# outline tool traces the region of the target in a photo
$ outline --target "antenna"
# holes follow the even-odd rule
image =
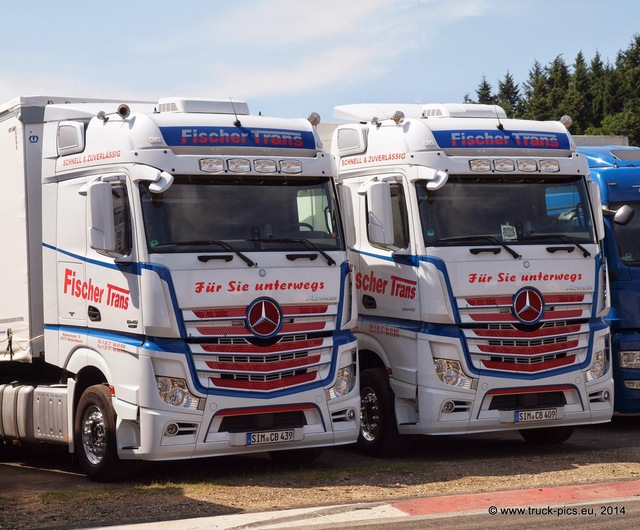
[[[230,102],[232,107],[235,118],[235,120],[233,123],[233,125],[239,128],[242,126],[242,125],[239,119],[238,118],[232,98],[230,98]]]
[[[504,127],[500,120],[500,119],[495,103],[493,106],[497,121],[498,121],[497,129],[502,131],[503,129],[504,131]]]

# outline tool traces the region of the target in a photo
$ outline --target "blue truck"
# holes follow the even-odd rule
[[[599,185],[605,225],[604,250],[607,260],[610,289],[611,310],[607,318],[611,327],[611,349],[614,368],[615,394],[614,413],[627,415],[640,414],[640,216],[636,216],[626,224],[618,224],[620,217],[631,209],[637,213],[640,209],[640,148],[622,145],[584,146],[577,148],[587,159],[592,179]]]

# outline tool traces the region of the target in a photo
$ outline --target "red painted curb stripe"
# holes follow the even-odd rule
[[[613,499],[634,496],[640,496],[640,481],[627,481],[625,482],[603,483],[547,488],[500,491],[463,495],[444,496],[403,501],[391,504],[392,507],[411,515],[423,515],[474,510],[486,510],[493,505],[498,508],[569,503],[585,501]]]

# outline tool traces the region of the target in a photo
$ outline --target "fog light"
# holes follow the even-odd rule
[[[166,426],[165,431],[165,435],[170,436],[175,436],[179,431],[179,426],[175,423],[171,423]]]
[[[347,419],[350,421],[352,421],[356,419],[356,411],[353,409],[349,409],[347,412]]]
[[[444,402],[443,406],[442,407],[443,412],[449,413],[453,412],[455,408],[455,404],[454,402],[449,400],[449,401]]]

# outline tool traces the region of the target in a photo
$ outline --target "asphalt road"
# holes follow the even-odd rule
[[[450,509],[432,511],[419,504],[429,496],[417,495],[411,499],[392,499],[387,502],[392,509],[400,502],[416,501],[418,508],[407,517],[396,519],[388,513],[377,522],[374,515],[349,521],[348,526],[356,528],[387,528],[392,525],[398,528],[451,528],[462,529],[531,527],[544,528],[603,528],[640,527],[640,497],[621,493],[619,498],[612,498],[611,494],[585,498],[578,493],[554,502],[526,496],[524,488],[511,502],[502,501],[505,487],[513,488],[513,478],[522,475],[545,475],[545,491],[555,483],[566,485],[565,474],[597,463],[603,475],[590,477],[588,483],[634,483],[640,496],[640,418],[616,418],[609,424],[579,427],[568,441],[558,446],[533,446],[524,442],[516,432],[462,436],[422,437],[415,440],[410,455],[397,460],[401,464],[430,469],[429,479],[434,485],[450,483],[458,478],[480,477],[485,498],[478,504],[469,503],[460,494],[452,501]],[[91,484],[79,471],[62,446],[30,451],[9,451],[0,462],[0,496],[36,492],[45,484],[50,488],[81,490]],[[277,476],[278,469],[268,458],[252,456],[188,461],[144,465],[136,479],[136,483],[149,484],[169,479],[174,482],[201,479],[203,467],[216,465],[212,483],[237,475],[239,467],[244,465],[259,477]],[[372,465],[372,460],[357,453],[353,447],[328,449],[314,465],[319,469],[352,470],[353,483],[348,486],[355,489],[366,482],[361,478]],[[279,528],[251,521],[251,510],[243,510],[241,522],[211,523],[214,519],[202,519],[199,526],[193,523],[181,527],[178,521],[166,522],[173,528]],[[303,526],[312,522],[317,530],[324,527],[318,514],[332,512],[325,504],[312,513],[311,522],[305,519],[307,512],[285,517],[285,527]],[[361,507],[335,508],[337,515],[350,511],[363,513],[372,503],[365,503]],[[608,469],[631,469],[631,473],[609,474]],[[326,528],[345,527],[346,521],[327,524]],[[524,508],[528,512],[504,511],[516,506]],[[444,498],[448,492],[439,490],[432,497]],[[488,497],[492,489],[500,494],[495,501]],[[466,487],[467,500],[474,494]],[[489,512],[494,505],[497,513]]]

